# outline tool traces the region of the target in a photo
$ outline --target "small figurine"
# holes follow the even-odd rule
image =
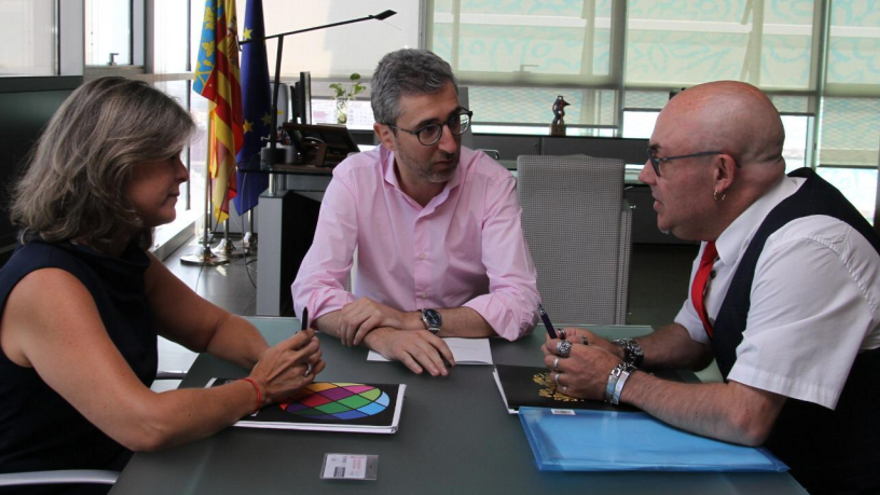
[[[554,114],[554,118],[551,124],[550,132],[551,136],[565,136],[565,129],[564,116],[565,114],[564,107],[571,105],[565,101],[563,96],[559,95],[553,104],[552,109]]]
[[[565,125],[563,118],[565,114],[564,107],[571,105],[565,101],[563,96],[559,95],[553,104],[552,109],[555,116],[552,122],[552,125]]]

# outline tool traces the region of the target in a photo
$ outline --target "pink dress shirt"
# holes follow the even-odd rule
[[[539,299],[534,265],[521,226],[521,211],[515,191],[515,178],[502,166],[481,152],[462,147],[460,165],[443,190],[423,208],[401,190],[395,171],[394,153],[381,146],[373,150],[352,156],[336,167],[322,203],[314,241],[292,286],[292,294],[297,315],[307,305],[313,318],[341,309],[344,305],[364,296],[399,310],[410,311],[425,308],[439,309],[466,306],[478,312],[500,336],[512,341],[529,333],[536,324]],[[356,247],[358,259],[353,295],[344,289]]]

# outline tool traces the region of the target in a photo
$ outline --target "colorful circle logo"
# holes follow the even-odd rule
[[[283,403],[279,406],[288,413],[317,419],[334,420],[349,420],[362,418],[380,413],[386,409],[390,402],[389,396],[383,391],[371,385],[348,383],[336,383],[322,382],[311,384],[303,388],[299,395],[289,403]]]

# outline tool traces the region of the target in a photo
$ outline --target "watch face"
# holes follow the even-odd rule
[[[442,323],[442,319],[440,315],[436,310],[430,309],[423,309],[423,318],[429,327],[440,327]]]

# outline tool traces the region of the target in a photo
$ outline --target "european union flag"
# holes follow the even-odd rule
[[[271,92],[265,40],[243,45],[241,61],[241,84],[243,101],[244,131],[244,145],[235,157],[239,167],[251,168],[259,166],[259,153],[271,131]],[[238,194],[234,199],[236,209],[241,215],[257,205],[261,193],[267,188],[268,178],[267,174],[238,172]],[[243,41],[265,37],[265,32],[262,0],[247,0],[243,34]]]

